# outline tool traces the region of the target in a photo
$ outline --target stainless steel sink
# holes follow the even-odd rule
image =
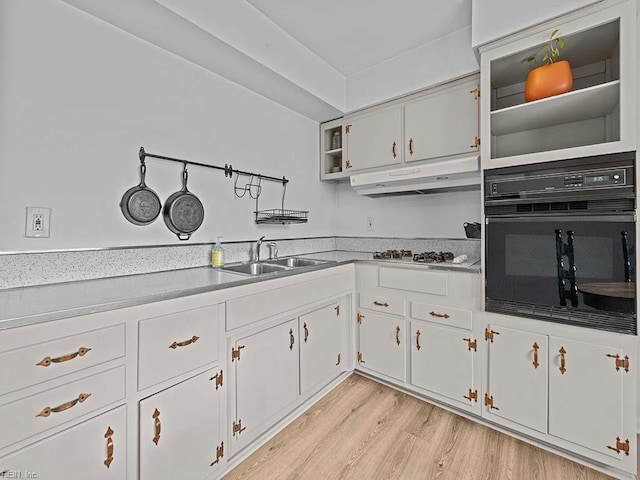
[[[288,268],[282,265],[272,264],[260,262],[254,262],[252,263],[246,263],[234,265],[227,265],[221,268],[224,270],[248,275],[255,276],[271,273],[275,273],[288,270]]]
[[[327,263],[326,261],[312,259],[292,257],[290,258],[285,258],[277,260],[269,260],[265,262],[275,265],[279,265],[288,267],[292,268],[312,266],[320,264]]]

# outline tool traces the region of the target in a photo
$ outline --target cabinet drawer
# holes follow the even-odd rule
[[[443,272],[423,270],[392,268],[387,268],[381,267],[379,274],[379,285],[382,287],[446,296],[448,292],[447,287],[447,273]]]
[[[125,367],[121,366],[92,376],[74,381],[53,389],[4,405],[0,407],[0,440],[0,449],[17,442],[72,420],[125,398]]]
[[[403,316],[405,315],[405,303],[404,299],[395,298],[381,295],[374,295],[366,293],[360,293],[359,302],[359,306],[366,309]]]
[[[138,389],[140,390],[212,362],[218,360],[219,312],[219,305],[205,307],[139,321],[139,344]]]
[[[458,309],[436,305],[416,302],[411,302],[411,317],[416,319],[425,320],[444,325],[453,326],[469,330],[472,329],[472,311]]]
[[[3,393],[7,393],[27,387],[112,360],[125,356],[125,328],[124,323],[110,327],[77,334],[33,345],[29,345],[0,353],[0,365],[10,365],[11,367],[0,370],[0,383]]]
[[[89,479],[112,480],[126,480],[126,406],[117,408],[23,449],[0,460],[0,471],[7,472],[3,478],[36,478],[42,480],[84,480]]]

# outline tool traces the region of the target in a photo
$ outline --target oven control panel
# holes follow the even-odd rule
[[[564,187],[578,187],[587,186],[591,187],[603,185],[604,186],[624,184],[624,180],[625,174],[624,170],[614,170],[616,171],[601,172],[594,174],[580,174],[568,175],[564,177]]]

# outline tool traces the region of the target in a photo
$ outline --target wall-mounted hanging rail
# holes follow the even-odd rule
[[[144,165],[146,158],[151,158],[175,162],[181,163],[185,165],[193,165],[223,171],[225,172],[225,177],[231,178],[233,174],[240,175],[244,175],[261,180],[266,180],[280,183],[284,186],[290,181],[284,177],[280,178],[247,172],[235,169],[229,164],[225,164],[224,167],[175,158],[149,153],[146,152],[143,146],[141,146],[139,152],[140,162]]]

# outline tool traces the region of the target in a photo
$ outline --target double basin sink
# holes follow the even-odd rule
[[[294,269],[314,266],[322,264],[331,263],[330,261],[293,257],[287,258],[270,260],[255,262],[236,264],[232,264],[222,267],[222,270],[253,276],[290,271]]]

